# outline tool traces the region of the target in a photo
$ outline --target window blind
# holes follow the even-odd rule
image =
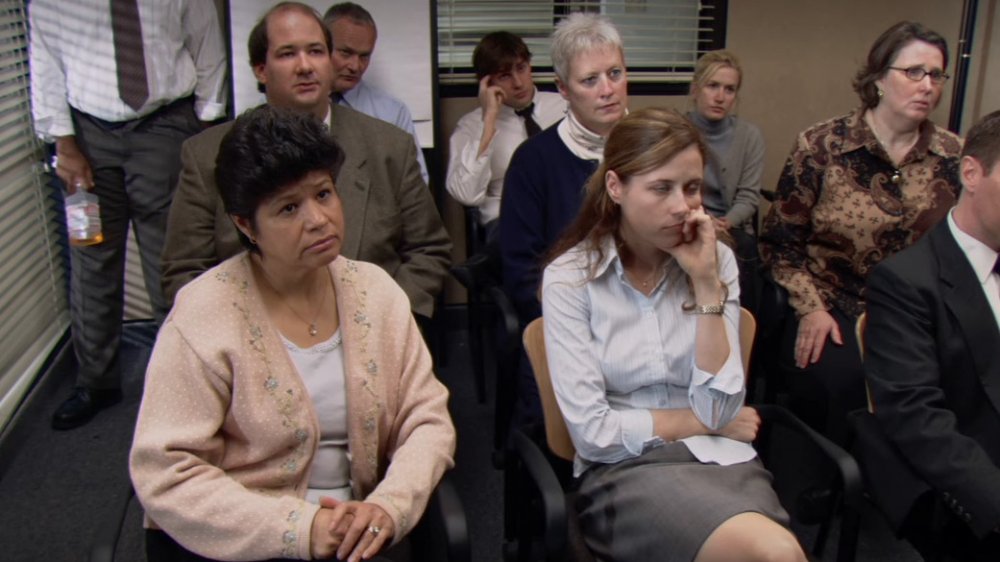
[[[598,13],[608,16],[618,29],[623,41],[630,82],[680,82],[690,80],[692,68],[700,53],[722,47],[724,42],[725,1],[718,0],[437,0],[437,23],[439,80],[444,84],[467,84],[476,82],[471,64],[472,52],[482,36],[492,31],[505,30],[520,36],[532,53],[535,78],[549,82],[554,78],[549,50],[551,34],[557,22],[570,13],[580,11]]]
[[[26,14],[22,0],[0,0],[0,428],[6,425],[47,357],[69,326],[66,273],[66,257],[61,230],[61,199],[44,181],[42,148],[34,134],[30,114]]]

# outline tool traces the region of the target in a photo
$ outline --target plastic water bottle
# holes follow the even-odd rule
[[[66,220],[69,240],[72,245],[81,246],[87,246],[101,243],[104,238],[102,232],[99,203],[97,195],[82,188],[78,188],[75,192],[65,198],[65,204]]]

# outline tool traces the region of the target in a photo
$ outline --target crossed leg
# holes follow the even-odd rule
[[[806,557],[796,538],[789,530],[760,513],[744,512],[727,519],[709,535],[696,556],[695,562],[806,562]]]

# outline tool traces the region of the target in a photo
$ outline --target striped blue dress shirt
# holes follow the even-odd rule
[[[697,316],[685,313],[681,305],[694,300],[682,270],[672,259],[668,262],[663,276],[648,297],[633,287],[626,277],[612,237],[604,241],[604,259],[597,265],[595,278],[588,280],[590,260],[597,260],[596,254],[589,255],[578,246],[545,268],[542,290],[547,356],[555,394],[577,451],[574,473],[578,476],[591,463],[615,463],[638,455],[664,442],[653,434],[652,409],[691,408],[701,422],[711,428],[719,428],[731,421],[744,403],[745,387],[738,340],[739,302],[738,270],[732,250],[719,242],[720,279],[729,287],[723,318],[731,352],[721,369],[714,375],[696,368],[694,354]],[[720,437],[699,441],[699,447],[688,446],[699,459],[705,451],[735,447],[752,458],[751,446]]]

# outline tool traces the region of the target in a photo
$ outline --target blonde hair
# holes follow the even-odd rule
[[[733,69],[739,74],[739,81],[737,85],[737,92],[742,84],[743,71],[739,61],[735,54],[727,50],[724,49],[706,52],[696,63],[691,84],[691,91],[692,93],[703,86],[720,68],[728,67]]]

